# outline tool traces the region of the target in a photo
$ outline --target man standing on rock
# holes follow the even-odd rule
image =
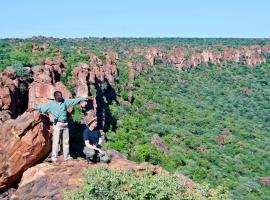
[[[95,162],[95,158],[99,158],[100,162],[107,163],[111,160],[110,159],[106,152],[105,152],[101,150],[102,138],[101,134],[99,130],[96,130],[97,124],[97,120],[94,116],[94,118],[86,120],[86,124],[88,127],[84,129],[83,133],[83,137],[85,145],[83,151],[86,156],[86,159],[91,163]]]
[[[53,128],[52,149],[51,162],[56,162],[57,161],[58,151],[60,136],[62,133],[62,137],[63,149],[64,159],[67,160],[71,159],[71,157],[69,153],[69,131],[67,119],[67,109],[89,99],[91,99],[94,97],[82,97],[74,99],[64,99],[61,92],[59,91],[55,91],[54,94],[54,100],[53,100],[48,103],[44,105],[31,108],[28,109],[29,112],[36,110],[43,113],[48,113],[52,114],[53,118]]]

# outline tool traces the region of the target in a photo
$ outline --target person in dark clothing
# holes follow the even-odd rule
[[[100,159],[100,162],[107,163],[111,160],[110,159],[106,152],[105,152],[101,150],[102,139],[100,131],[95,129],[97,126],[97,119],[95,118],[89,122],[87,122],[88,127],[84,129],[83,133],[83,137],[85,145],[83,152],[86,156],[86,157],[89,162],[89,163],[93,163],[96,157]]]

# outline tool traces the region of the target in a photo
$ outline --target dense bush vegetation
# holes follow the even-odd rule
[[[122,106],[112,105],[111,110],[118,123],[116,132],[109,132],[107,145],[124,153],[131,159],[138,161],[146,161],[163,166],[168,170],[184,173],[196,181],[202,183],[209,183],[215,186],[221,185],[233,192],[235,198],[252,199],[259,199],[263,196],[270,196],[269,188],[261,186],[259,177],[266,176],[270,169],[270,151],[269,146],[270,140],[268,136],[270,128],[269,102],[270,94],[269,84],[270,64],[265,64],[253,68],[234,64],[226,66],[215,66],[208,64],[199,68],[185,71],[178,71],[172,67],[161,67],[154,73],[150,73],[139,78],[140,87],[135,90],[135,101],[132,106],[120,105]],[[170,154],[166,155],[151,144],[150,139],[153,134],[158,134],[170,146]],[[224,135],[226,139],[225,145],[219,144],[217,140],[219,135]]]
[[[65,199],[70,200],[92,199],[99,200],[164,200],[196,199],[215,199],[219,200],[224,199],[229,199],[230,195],[220,187],[214,190],[206,186],[199,186],[195,189],[191,189],[184,185],[183,181],[176,175],[172,175],[158,174],[154,175],[149,171],[142,172],[138,173],[133,171],[110,169],[106,167],[98,167],[94,168],[92,167],[85,171],[86,178],[84,182],[84,188],[81,190],[77,190],[66,195]]]

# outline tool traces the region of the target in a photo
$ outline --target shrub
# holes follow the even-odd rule
[[[161,173],[154,175],[148,170],[141,172],[136,172],[129,170],[124,170],[110,169],[107,167],[96,167],[94,168],[88,168],[85,172],[84,188],[83,189],[70,192],[65,195],[65,199],[69,200],[92,199],[99,200],[163,200],[195,199],[229,199],[229,193],[221,188],[211,189],[207,186],[197,186],[196,189],[189,189],[181,178],[175,174],[163,174]]]
[[[161,164],[162,160],[163,156],[164,158],[164,153],[160,150],[157,149],[154,145],[150,144],[143,144],[145,145],[140,145],[136,146],[134,150],[131,155],[131,157],[134,161],[135,160],[139,162],[143,162],[146,161],[152,164]]]
[[[22,63],[16,63],[12,65],[12,66],[16,71],[17,76],[24,78],[28,78],[30,75],[27,69],[25,69]]]

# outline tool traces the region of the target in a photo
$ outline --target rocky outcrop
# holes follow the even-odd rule
[[[163,57],[163,51],[159,48],[152,47],[152,48],[147,49],[145,55],[144,53],[146,60],[147,64],[152,65],[154,65],[155,59],[159,58],[162,59]]]
[[[26,113],[25,113],[14,120],[12,119],[5,122],[0,126],[0,133],[1,137],[0,144],[0,190],[3,190],[9,187],[15,180],[21,176],[23,172],[31,166],[35,164],[42,159],[47,156],[47,155],[51,149],[51,139],[50,141],[51,133],[49,130],[48,118],[37,113]]]
[[[40,51],[45,51],[51,46],[47,43],[42,44],[40,47],[35,43],[32,43],[32,52],[35,53],[39,52]]]
[[[90,56],[90,60],[89,64],[84,63],[80,63],[73,71],[73,75],[72,82],[75,87],[75,92],[77,96],[87,96],[91,95],[95,96],[96,92],[96,87],[101,87],[102,83],[106,82],[111,85],[114,85],[115,78],[117,77],[117,67],[119,60],[117,54],[113,52],[110,52],[106,54],[105,58],[105,62],[100,59],[99,57],[92,55]]]
[[[37,53],[39,51],[39,47],[34,43],[32,45],[32,52]]]
[[[111,89],[114,84],[116,78],[118,74],[117,67],[119,60],[118,55],[114,52],[108,52],[103,55],[103,61],[98,56],[90,55],[90,59],[88,64],[86,63],[80,63],[73,71],[72,83],[75,87],[75,92],[77,97],[82,96],[84,97],[89,96],[93,96],[92,107],[87,108],[87,112],[86,115],[93,115],[98,116],[98,120],[101,128],[105,127],[105,119],[106,111],[103,98],[106,92],[104,91]],[[81,106],[85,106],[83,102]]]
[[[168,64],[174,65],[179,68],[184,68],[197,67],[201,64],[207,62],[211,62],[215,64],[223,64],[227,62],[234,62],[238,63],[241,62],[245,63],[250,66],[254,66],[260,63],[266,62],[265,61],[265,59],[262,53],[260,48],[250,47],[252,48],[233,49],[235,48],[225,48],[223,52],[215,52],[208,50],[203,50],[202,53],[191,53],[191,55],[189,55],[190,53],[185,49],[176,49],[172,51],[167,54],[165,59],[165,63]]]
[[[1,74],[0,75],[0,124],[7,120],[11,118],[15,118],[24,111],[24,107],[26,107],[26,106],[22,104],[26,102],[23,101],[24,94],[24,91],[21,91],[20,88],[23,83],[23,80],[17,77],[17,74],[15,69],[11,67],[9,67],[5,69],[5,71]]]
[[[59,57],[52,60],[53,59],[47,58],[45,60],[44,65],[40,65],[34,66],[31,68],[31,72],[33,73],[33,78],[35,82],[41,82],[54,84],[59,81],[60,81],[60,77],[64,72],[65,66],[67,65],[64,59]]]
[[[165,50],[158,47],[152,47],[148,49],[142,49],[134,51],[144,56],[144,57],[148,65],[154,65],[155,60],[159,60],[165,64],[173,65],[177,67],[182,69],[194,67],[199,67],[202,63],[211,62],[215,64],[223,64],[227,62],[234,62],[238,63],[242,62],[250,66],[254,66],[266,62],[264,54],[269,54],[270,50],[270,46],[252,45],[254,46],[247,47],[233,48],[225,47],[220,51],[216,51],[205,49],[201,50],[198,54],[198,49],[190,48],[186,48],[182,47],[174,48],[171,50]]]
[[[54,60],[47,58],[44,65],[41,65],[35,66],[31,68],[31,72],[33,73],[33,81],[29,86],[29,90],[28,107],[30,108],[44,104],[48,102],[49,100],[54,99],[53,95],[54,91],[58,90],[62,92],[64,98],[68,98],[72,97],[68,89],[60,82],[60,78],[63,74],[64,72],[64,68],[66,64],[65,60],[58,58]]]
[[[45,60],[45,65],[38,65],[31,68],[23,68],[28,70],[28,74],[32,81],[25,80],[25,77],[18,77],[15,69],[11,67],[6,68],[4,72],[0,76],[0,124],[7,120],[11,118],[15,119],[19,115],[23,113],[28,107],[32,107],[44,104],[48,102],[48,100],[53,99],[53,92],[57,90],[62,91],[64,98],[70,98],[71,95],[67,88],[60,82],[61,75],[63,75],[66,64],[65,60],[61,58],[57,58],[53,60],[49,58]],[[29,81],[32,83],[28,86]]]
[[[45,104],[50,100],[54,99],[53,94],[56,91],[61,91],[63,95],[64,98],[70,98],[71,96],[70,92],[67,89],[61,82],[58,82],[54,85],[46,83],[42,83],[34,82],[29,86],[29,96],[28,107],[30,108],[41,105]]]
[[[63,161],[56,165],[48,163],[42,163],[30,168],[24,173],[18,188],[15,193],[11,196],[11,200],[23,200],[54,199],[63,199],[65,192],[78,188],[83,188],[83,171],[88,167],[95,167],[105,165],[111,168],[118,170],[133,170],[138,172],[143,171],[147,169],[153,174],[160,173],[168,173],[160,167],[156,166],[146,163],[138,164],[132,161],[126,159],[118,158],[113,158],[110,164],[105,164],[99,163],[94,165],[90,165],[84,160],[79,160]],[[179,175],[179,177],[187,187],[191,188],[195,188],[195,184],[191,180],[186,177]]]
[[[158,149],[161,149],[164,153],[168,154],[169,153],[169,149],[166,143],[163,141],[162,140],[156,133],[155,135],[153,135],[151,139],[151,143],[155,145]]]

